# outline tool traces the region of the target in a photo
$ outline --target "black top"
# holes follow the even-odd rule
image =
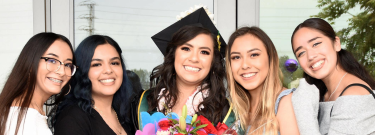
[[[55,126],[55,130],[54,134],[57,135],[116,135],[116,134],[106,123],[95,109],[92,109],[92,110],[91,114],[85,112],[77,105],[72,105],[64,108],[57,118]]]

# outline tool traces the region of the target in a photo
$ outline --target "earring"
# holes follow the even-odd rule
[[[69,89],[68,94],[67,92],[64,96],[68,95],[69,94],[71,89],[71,85],[69,83]]]

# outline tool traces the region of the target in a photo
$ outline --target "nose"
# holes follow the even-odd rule
[[[194,63],[198,63],[199,55],[199,51],[195,51],[190,54],[189,61],[190,61]]]
[[[64,65],[60,65],[58,69],[55,73],[59,74],[60,76],[64,76],[65,74],[65,69]]]
[[[103,71],[104,74],[111,74],[113,72],[112,68],[110,64],[106,64],[102,67],[104,68]]]
[[[317,56],[317,54],[313,49],[310,49],[306,50],[306,53],[309,61],[313,61]]]
[[[245,70],[250,68],[251,66],[250,62],[246,60],[248,59],[244,58],[243,58],[241,62],[242,62],[242,69]]]

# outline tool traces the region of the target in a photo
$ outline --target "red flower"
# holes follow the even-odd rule
[[[207,126],[203,128],[205,130],[207,134],[217,134],[217,130],[216,129],[208,119],[201,115],[199,116],[198,117],[196,121],[200,120],[200,123],[197,124],[197,126],[204,125],[202,124],[207,124]]]
[[[217,126],[216,125],[217,133],[218,135],[222,135],[228,128],[228,126],[224,123],[219,122]]]
[[[209,135],[203,131],[197,131],[196,133],[199,135]]]
[[[169,127],[170,128],[172,126],[173,126],[171,121],[169,120],[161,120],[163,121],[159,121],[158,125],[160,128],[161,129],[165,131],[166,129],[167,131]]]

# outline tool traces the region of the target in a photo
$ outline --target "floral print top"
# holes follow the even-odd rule
[[[196,112],[196,111],[200,110],[204,108],[204,106],[202,105],[198,107],[198,106],[209,94],[209,90],[207,89],[205,89],[201,91],[201,86],[198,86],[194,93],[188,97],[188,98],[185,104],[187,107],[187,114],[191,116],[193,116]],[[157,109],[159,112],[164,109],[165,99],[164,95],[163,97],[162,95],[165,89],[166,88],[164,88],[160,91],[158,99],[160,99],[158,105]],[[204,83],[203,87],[207,86]],[[171,109],[169,109],[169,112],[171,112]],[[168,95],[168,93],[165,94]]]

